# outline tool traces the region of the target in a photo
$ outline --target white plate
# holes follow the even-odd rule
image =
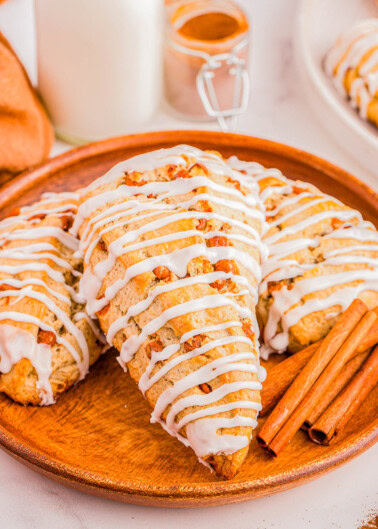
[[[324,57],[327,52],[341,33],[354,25],[357,21],[378,16],[378,9],[375,0],[302,0],[298,16],[296,30],[296,53],[305,91],[316,114],[326,128],[334,137],[341,147],[358,160],[360,164],[372,172],[378,177],[378,132],[376,127],[361,119],[359,115],[337,91],[325,73],[322,65]]]

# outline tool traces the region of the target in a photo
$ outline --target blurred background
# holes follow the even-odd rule
[[[140,0],[132,2],[93,0],[35,0],[36,14],[31,0],[7,0],[0,5],[0,29],[11,44],[35,86],[39,83],[41,95],[60,140],[54,143],[52,155],[70,148],[71,143],[81,143],[115,135],[166,129],[203,129],[226,130],[262,137],[293,145],[321,156],[339,165],[374,186],[377,176],[349,147],[329,133],[327,114],[321,113],[302,81],[304,66],[295,49],[299,13],[305,3],[298,0],[261,2],[254,0],[193,2],[168,1],[164,7],[159,0]],[[234,52],[241,42],[242,48],[233,53],[241,63],[222,66],[202,73],[205,96],[210,101],[206,75],[213,75],[213,85],[222,110],[226,110],[226,118],[208,116],[198,96],[197,74],[206,60],[197,55]],[[228,19],[216,23],[219,30],[231,33],[236,29],[227,25],[230,21],[237,25],[236,37],[218,39],[225,35],[212,35],[213,42],[204,43],[200,34],[190,40],[191,24],[182,25],[192,17],[207,13],[209,4],[219,12],[228,13]],[[231,98],[235,96],[239,112],[232,120],[227,112],[233,106]],[[249,81],[244,87],[243,68]],[[248,41],[245,49],[242,42],[245,37]],[[232,66],[235,70],[231,76],[228,72]],[[337,30],[331,37],[335,41]]]

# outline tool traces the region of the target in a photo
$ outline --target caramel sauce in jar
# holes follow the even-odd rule
[[[168,19],[168,27],[165,51],[165,91],[168,102],[175,111],[189,119],[208,119],[215,116],[210,113],[203,100],[209,98],[209,105],[219,111],[236,108],[235,92],[237,81],[232,69],[234,64],[245,67],[248,57],[248,47],[249,25],[246,16],[239,6],[228,0],[197,0],[189,2],[178,2],[167,7]]]

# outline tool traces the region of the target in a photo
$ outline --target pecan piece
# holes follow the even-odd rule
[[[98,241],[97,245],[100,250],[104,252],[108,251],[107,250],[107,248],[106,244],[102,238]]]
[[[228,179],[227,177],[227,182],[232,183],[235,188],[240,191],[241,191],[241,187],[240,182],[229,177]]]
[[[148,358],[151,359],[152,353],[155,352],[161,352],[163,349],[163,345],[158,339],[147,344],[146,350]]]
[[[174,172],[177,168],[177,165],[171,164],[169,164],[166,168],[167,171],[169,175]]]
[[[239,272],[238,268],[235,263],[231,260],[230,260],[225,259],[217,261],[214,265],[215,272],[216,271],[221,271],[227,273],[232,273],[236,274]]]
[[[331,220],[331,224],[334,229],[336,230],[345,222],[337,218],[332,218]]]
[[[37,338],[37,342],[41,344],[45,344],[50,346],[51,348],[56,342],[56,335],[55,333],[51,331],[47,331],[40,329],[39,329]]]
[[[190,174],[192,171],[196,173],[201,172],[205,173],[205,175],[207,175],[209,174],[208,170],[206,166],[198,162],[194,164],[189,168],[189,170]]]
[[[252,341],[253,341],[255,337],[255,333],[253,332],[250,320],[244,320],[242,324],[242,329],[246,336]]]
[[[201,335],[195,335],[189,342],[189,340],[184,343],[184,348],[186,352],[189,352],[200,347],[201,347],[203,338],[205,338]]]
[[[173,175],[173,179],[186,178],[190,178],[190,176],[189,172],[185,169],[180,169]]]
[[[283,286],[283,284],[277,281],[271,281],[269,282],[268,283],[268,292],[279,291]]]
[[[207,394],[211,392],[212,392],[212,390],[211,386],[207,383],[203,383],[198,386],[200,389],[202,391]]]
[[[228,246],[228,241],[226,237],[220,236],[215,236],[209,239],[208,240],[208,245],[211,247],[217,247],[224,246]]]
[[[218,280],[210,284],[210,286],[218,290],[219,291],[223,289],[226,284],[226,280]]]
[[[123,179],[123,183],[126,185],[131,186],[135,186],[139,187],[147,184],[148,183],[144,180],[140,180],[138,181],[133,178],[134,177],[138,175],[140,173],[136,173],[135,172],[131,173],[127,173]]]
[[[205,230],[207,225],[207,220],[203,218],[202,218],[198,220],[197,229],[200,230]]]
[[[69,215],[65,215],[61,217],[61,225],[63,230],[66,231],[67,231],[72,227],[73,223],[73,217]]]
[[[231,229],[232,228],[230,224],[226,223],[225,223],[220,227],[220,231],[222,231],[229,232]]]
[[[165,266],[159,266],[155,268],[154,267],[153,272],[155,275],[159,280],[163,280],[167,279],[170,275],[170,270]]]
[[[211,206],[208,201],[204,200],[199,200],[195,205],[190,207],[189,210],[193,211],[206,212],[212,212],[213,210]]]

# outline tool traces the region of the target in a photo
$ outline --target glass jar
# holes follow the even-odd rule
[[[204,120],[211,118],[218,119],[222,128],[227,128],[225,119],[238,115],[246,109],[248,103],[249,83],[247,68],[249,29],[247,17],[240,7],[229,0],[197,0],[192,2],[183,1],[174,3],[167,7],[168,24],[165,52],[165,89],[167,101],[176,112],[189,119]]]

